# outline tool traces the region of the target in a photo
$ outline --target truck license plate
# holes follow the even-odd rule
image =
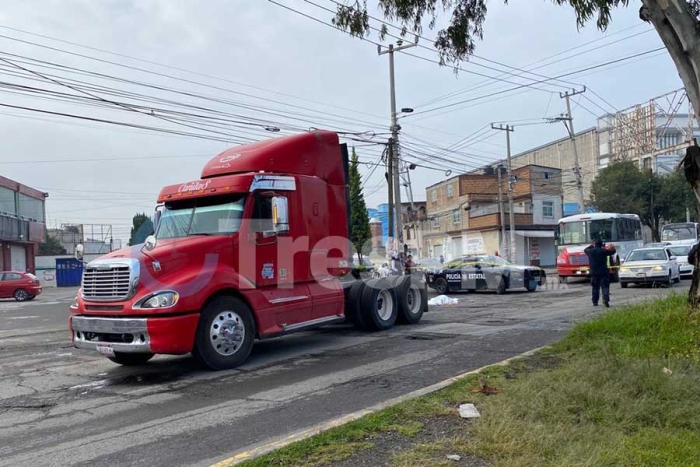
[[[104,356],[109,357],[113,357],[115,356],[114,351],[112,346],[108,344],[98,344],[96,349],[98,353]]]

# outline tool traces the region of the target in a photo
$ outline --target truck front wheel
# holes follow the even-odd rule
[[[115,363],[126,366],[137,366],[142,365],[149,361],[155,355],[151,353],[127,353],[115,352],[115,355],[112,357],[108,357],[108,359]]]
[[[195,338],[195,345],[192,353],[195,359],[212,370],[218,370],[231,369],[243,364],[251,352],[255,335],[255,328],[252,314],[248,306],[241,300],[237,298],[224,296],[215,298],[204,309],[201,314]]]

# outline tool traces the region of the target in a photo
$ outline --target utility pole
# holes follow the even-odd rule
[[[498,202],[500,218],[501,230],[501,243],[500,247],[501,253],[505,253],[504,249],[506,242],[505,214],[503,209],[502,186],[502,176],[503,166],[499,163],[497,167],[498,183]]]
[[[511,148],[510,141],[510,133],[514,131],[514,127],[509,125],[504,126],[491,124],[492,129],[500,130],[506,132],[507,154],[508,194],[509,218],[509,226],[510,238],[507,256],[509,262],[514,262],[515,240],[515,224],[514,217],[513,192],[514,178],[512,174]]]
[[[401,193],[401,187],[399,175],[400,162],[399,145],[399,127],[397,121],[395,86],[394,53],[406,49],[417,46],[418,38],[416,36],[416,42],[402,45],[402,41],[398,41],[396,48],[392,43],[383,51],[381,45],[377,45],[378,55],[389,54],[390,88],[391,116],[391,126],[390,130],[392,134],[390,141],[390,153],[389,151],[394,197],[394,208],[395,216],[394,235],[395,241],[402,249],[403,239],[403,235]],[[394,248],[398,251],[400,248]]]
[[[560,93],[560,97],[566,99],[567,113],[567,117],[564,122],[567,129],[568,130],[573,147],[574,165],[574,172],[576,179],[576,185],[578,192],[579,204],[581,213],[585,213],[585,205],[584,198],[582,174],[579,162],[576,142],[570,103],[570,97],[575,95],[584,93],[586,90],[585,86],[581,91],[574,90],[571,92]]]
[[[388,194],[388,237],[394,237],[394,204],[393,181],[393,143],[390,137],[387,149],[387,172]]]

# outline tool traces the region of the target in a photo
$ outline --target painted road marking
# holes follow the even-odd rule
[[[33,319],[40,318],[40,316],[35,315],[33,316],[29,316],[11,317],[5,319],[12,320],[18,320],[29,319]]]

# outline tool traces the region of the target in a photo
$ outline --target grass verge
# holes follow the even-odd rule
[[[615,310],[595,320],[577,325],[565,339],[537,355],[516,361],[507,367],[493,367],[432,394],[403,403],[242,464],[247,467],[331,465],[358,456],[371,455],[375,442],[391,431],[418,441],[399,451],[378,453],[377,461],[400,467],[454,465],[444,456],[454,454],[483,460],[494,466],[660,466],[700,466],[700,316],[690,314],[683,296],[671,297]],[[456,429],[450,435],[439,439],[420,440],[425,421],[449,419]],[[457,417],[457,405],[468,402],[474,403],[481,413],[481,418],[467,421]],[[470,392],[485,380],[489,386],[498,388],[498,394],[489,396]]]

